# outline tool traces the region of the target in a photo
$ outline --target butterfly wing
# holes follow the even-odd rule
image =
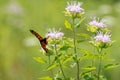
[[[47,52],[48,52],[48,49],[46,48],[47,42],[47,38],[42,38],[38,33],[33,30],[30,30],[31,33],[37,37],[40,42],[42,48]]]
[[[43,42],[41,42],[41,45],[43,49],[47,52],[48,52],[48,49],[46,47],[47,44]]]
[[[38,33],[33,30],[30,30],[31,33],[36,36],[39,40],[40,41],[44,39],[38,34]]]

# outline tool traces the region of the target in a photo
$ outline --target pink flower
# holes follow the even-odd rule
[[[95,19],[97,18],[92,18],[94,19],[90,22],[89,23],[90,26],[95,26],[99,28],[105,28],[106,26],[102,20],[101,21],[97,20]]]
[[[63,37],[64,35],[64,33],[59,31],[51,30],[46,34],[46,37],[48,37],[52,39],[59,39]]]
[[[84,9],[80,7],[82,4],[83,3],[78,2],[78,3],[75,1],[71,2],[67,2],[67,7],[64,9],[68,12],[73,13],[80,13],[84,11]]]
[[[107,33],[104,34],[100,32],[98,32],[98,34],[93,38],[97,41],[99,41],[104,43],[111,42],[111,37],[110,39],[111,35]]]

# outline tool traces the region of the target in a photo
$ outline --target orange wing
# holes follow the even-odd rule
[[[44,39],[38,34],[38,33],[33,30],[30,30],[31,33],[36,36],[39,40],[40,41]]]
[[[49,38],[42,38],[38,33],[33,30],[30,30],[30,32],[38,38],[40,42],[42,48],[47,52],[48,52],[48,49],[46,47],[47,43],[47,39]]]
[[[41,42],[41,45],[43,49],[47,52],[48,52],[48,49],[46,47],[47,44],[43,42]]]

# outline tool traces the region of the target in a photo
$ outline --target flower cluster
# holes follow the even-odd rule
[[[89,23],[90,26],[95,26],[99,28],[105,28],[106,26],[104,22],[105,21],[100,20],[102,21],[96,20],[96,18],[92,18],[94,19],[90,22]]]
[[[74,17],[76,17],[81,16],[79,15],[84,13],[84,9],[82,8],[81,7],[82,3],[74,1],[70,2],[67,2],[67,7],[65,8],[66,12],[66,15]]]
[[[87,30],[92,32],[96,32],[101,29],[107,28],[107,27],[103,20],[98,20],[100,19],[93,18],[93,20],[89,22],[87,29]]]
[[[78,2],[78,3],[74,1],[75,2],[70,2],[72,3],[68,2],[67,5],[67,7],[65,8],[67,12],[74,13],[79,13],[84,11],[84,9],[80,7],[82,3]]]
[[[50,30],[46,35],[46,37],[48,37],[52,39],[59,39],[63,37],[64,35],[64,33],[59,31],[54,30]]]
[[[89,22],[87,29],[88,31],[96,33],[95,34],[95,35],[92,41],[90,41],[94,46],[102,48],[105,48],[110,46],[112,42],[111,37],[111,35],[109,31],[111,31],[106,27],[106,23],[105,25],[104,21],[98,19],[98,20],[95,18],[93,18],[93,20]]]
[[[107,33],[104,34],[100,32],[98,32],[96,36],[93,38],[97,41],[99,41],[103,43],[111,42],[111,37],[110,39],[111,35]]]

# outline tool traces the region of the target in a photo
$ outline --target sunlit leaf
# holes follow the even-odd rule
[[[54,63],[50,65],[49,65],[46,70],[47,70],[47,71],[52,69],[56,67],[57,65],[58,64]]]
[[[72,27],[70,23],[66,20],[65,21],[65,27],[68,29],[72,30]]]
[[[68,65],[62,65],[63,68],[70,68],[70,66]]]
[[[77,35],[77,36],[86,38],[90,38],[90,35],[84,33],[80,33],[78,34]]]
[[[41,63],[46,63],[46,62],[43,58],[39,57],[33,57],[34,60]]]
[[[98,28],[99,27],[87,25],[87,30],[93,32],[97,32]]]
[[[82,18],[81,18],[79,22],[75,25],[75,27],[79,28],[81,23],[85,20],[85,17],[84,17]]]
[[[72,57],[69,57],[65,59],[64,62],[64,63],[68,62],[72,60]]]
[[[120,66],[119,64],[108,64],[104,66],[105,69],[109,69],[116,68]]]
[[[112,59],[108,57],[103,56],[102,59],[102,60],[109,61],[115,61],[115,59]]]
[[[53,80],[51,77],[47,76],[45,77],[39,78],[39,80]]]
[[[84,49],[78,49],[85,54],[92,54],[90,52]]]

